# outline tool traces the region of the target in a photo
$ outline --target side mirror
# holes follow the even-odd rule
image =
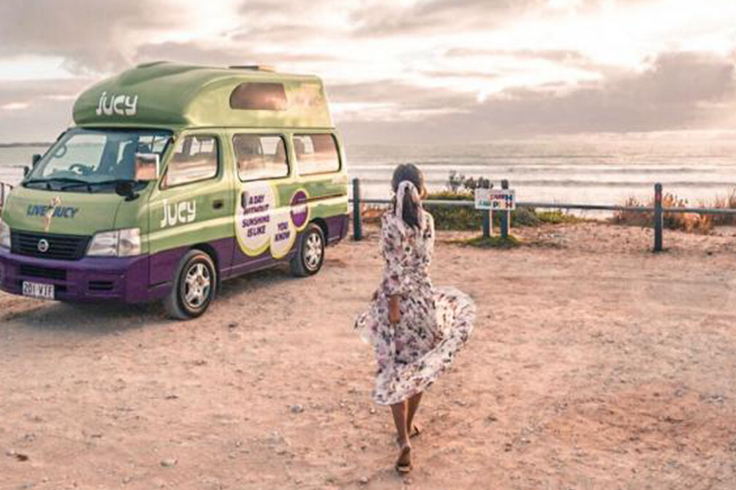
[[[160,175],[160,158],[158,154],[152,153],[135,153],[135,175],[134,180],[147,182],[150,181],[155,181],[159,179]]]
[[[115,189],[116,194],[122,197],[125,197],[125,201],[132,201],[138,198],[139,194],[136,193],[134,189],[134,183],[130,181],[123,181],[116,184]]]
[[[34,154],[32,157],[32,168],[36,168],[35,167],[41,159],[43,157],[39,154]]]
[[[23,169],[23,174],[24,178],[28,176],[31,170],[31,168],[27,166],[24,166]]]

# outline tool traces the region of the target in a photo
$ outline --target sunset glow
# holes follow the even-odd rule
[[[258,63],[274,65],[281,71],[316,73],[325,78],[340,126],[353,138],[371,140],[392,132],[392,126],[411,123],[418,142],[425,140],[424,124],[467,124],[473,139],[539,134],[731,129],[734,118],[734,54],[736,46],[736,1],[634,0],[425,1],[373,2],[316,0],[306,8],[302,2],[159,0],[94,3],[77,0],[30,2],[9,0],[0,7],[0,107],[24,107],[25,111],[4,111],[0,140],[46,139],[68,121],[72,97],[95,80],[141,62],[161,59],[211,65]],[[555,111],[564,111],[565,118],[551,118]]]

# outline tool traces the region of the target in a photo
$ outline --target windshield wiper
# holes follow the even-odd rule
[[[52,178],[40,179],[31,179],[23,182],[23,185],[32,184],[46,184],[47,189],[51,190],[51,182],[65,183],[69,183],[74,185],[78,185],[83,184],[85,185],[89,183],[80,179],[61,177],[50,177]],[[62,190],[67,188],[67,186],[61,188]]]
[[[128,197],[130,201],[139,195],[135,193],[136,188],[140,189],[142,183],[144,188],[147,182],[130,179],[118,178],[120,179],[114,179],[87,183],[91,193],[92,191],[92,186],[114,186],[115,192],[120,195]]]
[[[94,185],[112,185],[122,183],[129,183],[134,185],[140,182],[133,179],[127,179],[121,178],[119,179],[114,179],[102,181],[93,182],[89,182],[89,184]]]
[[[134,185],[139,182],[131,179],[110,179],[112,180],[96,181],[80,181],[72,182],[68,185],[62,187],[62,191],[68,189],[81,186],[87,186],[88,192],[92,192],[92,186],[104,186],[122,184],[120,183]]]
[[[95,183],[91,182],[73,179],[68,179],[69,184],[62,187],[61,188],[60,190],[65,190],[77,187],[86,186],[88,192],[92,192],[92,188],[90,187]]]

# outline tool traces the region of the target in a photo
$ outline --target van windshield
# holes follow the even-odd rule
[[[138,130],[100,130],[72,129],[61,137],[35,166],[23,182],[23,186],[59,190],[97,192],[112,192],[116,184],[122,181],[133,181],[135,176],[136,153],[158,154],[161,159],[171,139],[171,133],[166,131]],[[147,185],[141,181],[140,186]]]

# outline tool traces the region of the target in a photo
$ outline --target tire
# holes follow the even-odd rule
[[[217,270],[212,259],[207,253],[197,249],[188,251],[181,260],[177,270],[171,292],[164,300],[164,307],[168,316],[178,320],[187,320],[199,317],[205,312],[215,297],[217,285]]]
[[[298,277],[307,277],[316,274],[321,268],[324,261],[325,253],[325,238],[321,227],[312,222],[306,229],[302,237],[297,253],[291,260],[290,265],[292,274]]]

